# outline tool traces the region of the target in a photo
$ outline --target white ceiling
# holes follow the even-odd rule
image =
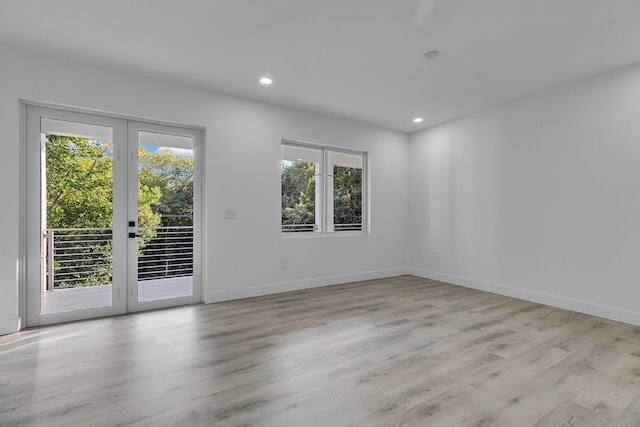
[[[640,62],[640,0],[172,0],[0,0],[0,43],[78,60],[277,104],[326,113],[405,132],[409,132],[587,76]],[[273,77],[274,85],[265,88],[257,82],[262,75]],[[442,52],[438,59],[428,60],[422,55],[433,48]],[[418,126],[411,120],[417,115],[425,118]]]

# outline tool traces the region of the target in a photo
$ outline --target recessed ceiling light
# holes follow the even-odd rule
[[[413,119],[414,124],[415,123],[419,123],[423,122],[423,118],[421,117],[417,117]]]
[[[432,50],[430,51],[429,51],[424,54],[425,58],[429,59],[433,59],[439,56],[440,52],[436,50]]]
[[[267,77],[264,77],[260,78],[260,83],[264,85],[271,85],[272,83],[272,79]]]

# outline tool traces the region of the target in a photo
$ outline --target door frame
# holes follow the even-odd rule
[[[201,207],[201,160],[202,132],[194,129],[135,121],[128,121],[127,126],[127,167],[128,171],[127,182],[128,187],[127,222],[135,221],[136,227],[127,230],[137,232],[138,211],[137,200],[138,170],[138,132],[140,131],[188,137],[193,138],[194,162],[193,166],[194,180],[193,211],[193,291],[191,296],[179,297],[139,302],[138,297],[137,262],[132,262],[133,256],[128,256],[127,271],[127,291],[126,308],[128,313],[197,303],[202,301],[201,258],[201,226],[202,222]],[[127,242],[128,254],[136,253],[138,249],[136,238],[129,238]]]
[[[41,201],[42,144],[37,148],[29,145],[41,140],[41,118],[46,118],[112,127],[113,157],[112,165],[113,193],[112,209],[114,218],[124,217],[126,210],[126,175],[122,159],[126,142],[126,120],[95,115],[41,107],[27,106],[26,153],[26,228],[26,257],[25,262],[26,272],[26,327],[122,314],[126,312],[125,297],[126,269],[122,260],[116,260],[115,256],[126,257],[126,241],[125,236],[126,228],[114,221],[112,229],[112,241],[114,257],[112,280],[112,306],[41,315],[41,261],[41,237],[43,208]]]
[[[24,257],[21,270],[22,279],[20,289],[24,296],[23,327],[29,327],[124,314],[131,312],[204,302],[205,289],[203,285],[205,272],[203,262],[205,246],[203,245],[205,229],[203,221],[204,197],[204,164],[203,129],[154,123],[75,109],[69,109],[37,103],[25,103],[25,135],[23,155],[25,169],[23,190],[24,222],[22,237]],[[125,260],[114,264],[112,291],[113,302],[111,307],[107,307],[41,315],[41,234],[41,192],[32,190],[40,187],[42,150],[28,146],[40,140],[40,117],[113,127],[113,133],[113,238],[114,254],[119,252]],[[129,173],[131,159],[129,151],[134,149],[137,170],[137,138],[129,142],[129,127],[142,126],[146,130],[194,137],[194,255],[193,294],[191,298],[151,301],[137,304],[137,281],[130,283],[132,273],[128,267],[129,248],[128,229],[125,219],[129,217],[130,206],[127,200]],[[131,286],[135,287],[136,304],[129,303],[134,300],[130,297]]]

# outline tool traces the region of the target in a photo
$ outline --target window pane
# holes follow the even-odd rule
[[[333,214],[329,219],[329,231],[363,231],[363,177],[364,155],[328,150],[327,157],[330,168],[329,185],[329,212]]]
[[[316,176],[319,172],[322,156],[322,150],[288,145],[282,144],[281,178],[282,232],[310,232],[319,231],[318,222],[319,216],[317,212],[318,207],[317,196]]]
[[[41,136],[43,156],[41,189],[43,193],[42,230],[43,269],[42,273],[43,289],[41,296],[41,315],[112,306],[112,277],[113,271],[112,256],[113,172],[112,127],[42,118],[41,123]]]
[[[172,298],[193,296],[193,247],[194,141],[191,137],[144,131],[138,131],[138,232],[143,236],[138,239],[137,275],[138,281],[138,302],[144,302]]]
[[[363,229],[362,224],[362,187],[363,168],[338,166],[334,166],[333,171],[333,223],[335,231],[360,231]]]

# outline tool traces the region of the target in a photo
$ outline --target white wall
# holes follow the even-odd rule
[[[640,65],[596,77],[438,126],[410,135],[410,263],[415,274],[632,323],[640,325]]]
[[[20,99],[100,111],[141,119],[205,127],[207,226],[207,302],[405,273],[410,265],[414,274],[629,322],[640,323],[640,66],[626,68],[412,134],[407,145],[406,135],[326,116],[288,109],[82,64],[0,47],[0,125],[3,151],[0,160],[1,229],[0,262],[0,334],[17,330],[20,322],[18,310],[20,221],[19,152],[23,130]],[[283,239],[279,231],[279,174],[280,140],[284,138],[369,151],[371,191],[371,236]],[[235,160],[254,172],[249,176],[235,173]],[[224,209],[237,209],[238,220],[224,220]]]
[[[326,116],[278,107],[87,65],[0,47],[0,128],[2,132],[2,155],[0,159],[0,197],[4,204],[0,212],[2,244],[0,248],[0,334],[15,331],[19,327],[18,268],[20,234],[17,225],[20,219],[19,150],[23,133],[20,100],[36,101],[110,113],[141,119],[205,127],[206,169],[207,272],[206,297],[208,302],[397,274],[406,272],[406,245],[408,209],[407,135]],[[280,231],[280,142],[283,138],[369,151],[371,195],[371,234],[359,237],[329,237],[282,239]],[[237,209],[237,220],[224,220],[224,209]],[[239,161],[251,174],[242,173],[233,165]],[[286,266],[279,268],[283,258]]]

